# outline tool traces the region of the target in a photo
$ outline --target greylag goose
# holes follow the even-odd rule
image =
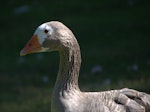
[[[19,55],[23,56],[31,53],[42,52],[58,51],[60,56],[60,60],[59,69],[54,89],[51,101],[51,112],[150,112],[150,95],[143,92],[141,92],[131,89],[126,88],[118,90],[105,91],[101,92],[81,92],[78,86],[78,80],[79,72],[81,61],[80,48],[78,43],[74,35],[70,29],[60,22],[56,21],[50,21],[52,22],[48,22],[44,23],[38,27],[35,31],[33,36],[21,51]]]

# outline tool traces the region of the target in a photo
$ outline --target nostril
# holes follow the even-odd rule
[[[30,43],[29,44],[28,43],[29,47],[33,45]]]

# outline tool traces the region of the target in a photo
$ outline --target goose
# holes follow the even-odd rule
[[[32,37],[21,51],[20,54],[22,56],[33,53],[41,52],[45,52],[58,51],[59,53],[60,58],[59,69],[51,100],[51,112],[150,112],[150,95],[147,93],[141,92],[133,89],[123,88],[123,89],[98,92],[82,92],[79,88],[78,83],[78,79],[81,61],[80,48],[76,38],[70,29],[62,23],[58,21],[52,21],[41,24],[37,29],[36,29],[33,36]]]

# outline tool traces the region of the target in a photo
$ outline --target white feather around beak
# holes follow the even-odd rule
[[[48,35],[52,35],[53,31],[52,27],[48,25],[45,23],[41,25],[35,30],[34,35],[37,35],[38,39],[40,44],[42,45],[42,44],[47,37],[48,39]],[[49,32],[46,33],[43,31],[47,30]]]

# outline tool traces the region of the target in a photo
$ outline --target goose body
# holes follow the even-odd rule
[[[37,52],[43,52],[58,51],[60,55],[60,60],[59,69],[54,89],[52,97],[51,108],[51,112],[150,112],[150,95],[143,92],[135,91],[137,90],[129,89],[125,88],[120,90],[115,90],[100,92],[81,92],[78,85],[78,79],[81,61],[80,48],[78,43],[74,35],[70,29],[60,22],[56,21],[52,21],[50,22],[44,23],[38,27],[35,31],[33,36],[22,50],[20,54],[21,56]]]

